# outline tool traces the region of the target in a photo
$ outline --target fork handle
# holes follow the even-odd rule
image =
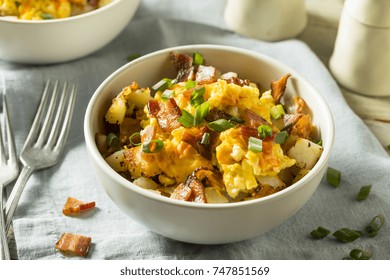
[[[0,240],[1,238],[0,247],[0,260],[10,260],[10,256],[8,244],[7,235],[7,231],[5,225],[5,218],[3,208],[3,192],[4,194],[3,186],[0,185]]]
[[[35,168],[30,166],[24,166],[15,184],[7,201],[5,206],[6,230],[8,230],[10,225],[12,221],[13,216],[16,209],[21,196],[25,186],[29,178],[33,172],[34,172]]]

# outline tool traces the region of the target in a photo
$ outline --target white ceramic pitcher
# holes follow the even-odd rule
[[[302,32],[306,25],[307,21],[307,15],[305,7],[305,0],[227,0],[224,16],[227,26],[237,33],[250,37],[268,41],[276,41],[291,38]]]
[[[338,82],[347,89],[357,93],[369,96],[390,96],[390,0],[346,0],[344,6],[340,21],[334,50],[329,63],[330,70]]]

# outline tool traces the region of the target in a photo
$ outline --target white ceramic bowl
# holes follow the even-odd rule
[[[333,121],[329,108],[319,93],[294,70],[273,59],[255,52],[226,46],[204,45],[189,45],[162,50],[144,56],[129,63],[119,69],[111,75],[101,84],[92,97],[88,106],[85,117],[84,130],[87,150],[96,176],[107,193],[117,206],[132,218],[149,228],[154,232],[173,239],[190,243],[205,244],[218,244],[238,241],[250,238],[268,231],[281,224],[299,210],[313,194],[320,182],[326,169],[334,137],[334,130]],[[164,77],[175,77],[175,70],[169,59],[169,53],[174,50],[191,54],[197,49],[204,55],[208,63],[224,71],[235,71],[241,76],[268,86],[270,81],[291,72],[292,76],[285,94],[296,94],[302,96],[312,111],[313,117],[313,122],[319,129],[324,148],[323,153],[316,165],[303,179],[291,186],[275,194],[255,200],[229,204],[199,204],[174,200],[151,192],[136,186],[119,175],[106,163],[100,154],[95,143],[95,133],[102,130],[104,114],[110,105],[113,97],[124,87],[133,81],[137,81],[141,87],[151,86]]]
[[[30,64],[47,64],[63,62],[80,58],[96,51],[106,45],[122,31],[132,18],[141,0],[113,0],[112,3],[90,12],[68,18],[38,21],[11,19],[4,17],[0,17],[0,59],[12,62]]]

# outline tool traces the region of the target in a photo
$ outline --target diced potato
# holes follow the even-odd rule
[[[299,170],[299,171],[293,180],[293,183],[295,183],[300,180],[307,174],[308,174],[310,170],[308,169],[303,169]]]
[[[125,165],[124,162],[125,159],[124,154],[124,150],[119,150],[109,156],[105,159],[108,164],[116,171],[118,172],[122,172],[127,170]]]
[[[143,108],[147,103],[149,101],[153,99],[150,94],[150,89],[148,88],[144,88],[134,89],[132,85],[127,87],[122,90],[124,98],[128,101],[126,102],[134,104],[137,108]]]
[[[207,202],[208,203],[228,203],[228,199],[215,187],[208,187],[204,189]]]
[[[295,145],[288,150],[287,155],[291,158],[296,159],[296,165],[302,169],[311,169],[316,163],[320,157],[323,151],[323,147],[309,140],[303,138],[299,138],[296,142]]]
[[[105,116],[107,122],[108,122],[112,124],[121,124],[123,121],[126,115],[126,101],[123,97],[123,96],[119,94],[116,98],[113,99],[112,103]]]
[[[256,176],[256,178],[260,185],[264,186],[268,186],[272,187],[276,189],[283,188],[285,187],[285,183],[277,176]]]
[[[158,188],[158,184],[156,182],[149,178],[145,177],[139,177],[133,181],[134,184],[140,187],[145,189],[156,190]]]

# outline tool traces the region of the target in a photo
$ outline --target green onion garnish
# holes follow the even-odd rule
[[[279,105],[276,105],[272,107],[271,106],[270,113],[272,118],[276,120],[281,118],[281,116],[285,114],[284,108],[283,108],[282,104],[277,104]]]
[[[206,116],[208,115],[210,104],[209,102],[205,102],[197,106],[197,107],[195,111],[193,125],[196,126],[201,124]]]
[[[383,215],[378,215],[374,217],[369,224],[365,229],[366,232],[368,233],[369,237],[374,237],[376,236],[383,225],[385,220]]]
[[[41,15],[42,19],[47,20],[54,19],[53,15],[49,13],[41,13]]]
[[[195,107],[198,106],[204,102],[204,96],[203,96],[205,92],[205,87],[201,87],[193,91],[193,92],[190,99],[190,104]]]
[[[373,255],[371,252],[362,250],[360,249],[352,249],[349,255],[353,260],[366,260],[370,259]]]
[[[197,51],[193,54],[193,64],[196,65],[203,65],[204,63],[204,59],[202,54]]]
[[[253,151],[251,152],[257,153],[262,152],[262,140],[251,136],[248,140],[248,150]]]
[[[369,185],[365,186],[362,186],[359,191],[358,196],[357,194],[356,199],[360,201],[365,200],[368,196],[371,190],[372,186],[373,185]]]
[[[142,151],[145,153],[156,153],[160,152],[163,148],[164,146],[164,142],[161,140],[151,140],[151,141],[143,143],[142,146]]]
[[[119,145],[120,141],[118,137],[115,133],[109,133],[107,136],[106,142],[107,140],[107,145],[110,147],[117,147]]]
[[[127,57],[127,61],[129,61],[129,62],[134,60],[140,57],[141,55],[139,53],[136,53],[132,54]]]
[[[192,80],[187,80],[186,84],[185,84],[184,88],[188,90],[189,89],[190,89],[194,88],[197,84],[197,82]]]
[[[210,133],[206,132],[207,133],[204,133],[201,140],[201,144],[204,145],[208,145],[210,142]]]
[[[390,144],[386,146],[387,150],[389,150],[390,152]]]
[[[141,145],[141,139],[140,132],[136,132],[134,133],[129,137],[129,141],[132,146],[137,146]]]
[[[229,120],[229,121],[234,122],[240,124],[245,123],[245,120],[235,117],[231,117]]]
[[[336,187],[340,184],[341,176],[341,172],[333,168],[329,167],[328,166],[327,173],[327,182],[331,185],[335,187]]]
[[[258,126],[258,135],[263,139],[272,135],[272,131],[270,126],[266,125],[262,125]]]
[[[323,146],[321,145],[323,144],[321,139],[315,142],[317,145]]]
[[[362,234],[361,231],[348,229],[349,228],[343,228],[333,233],[333,236],[337,238],[339,240],[345,243],[351,242],[355,240],[360,237],[361,237]]]
[[[178,118],[178,122],[182,124],[184,127],[188,128],[192,127],[195,121],[194,120],[194,116],[190,113],[187,111],[183,109],[181,113],[183,114]]]
[[[227,120],[223,119],[219,119],[215,121],[209,123],[209,127],[213,130],[219,132],[221,132],[233,127],[234,127],[234,124],[233,124]]]
[[[164,78],[158,82],[154,85],[152,87],[153,91],[154,90],[163,92],[164,91],[170,87],[171,87],[173,83],[171,79],[167,78]]]
[[[313,238],[318,239],[322,239],[326,237],[330,232],[331,231],[327,229],[320,226],[318,228],[312,231],[311,232],[310,234]]]
[[[174,96],[175,94],[174,90],[172,90],[166,89],[161,96],[161,99],[165,101],[169,100],[169,98]]]
[[[284,143],[288,137],[289,135],[287,131],[282,131],[280,132],[275,136],[274,141],[275,143],[280,144],[284,144]]]

